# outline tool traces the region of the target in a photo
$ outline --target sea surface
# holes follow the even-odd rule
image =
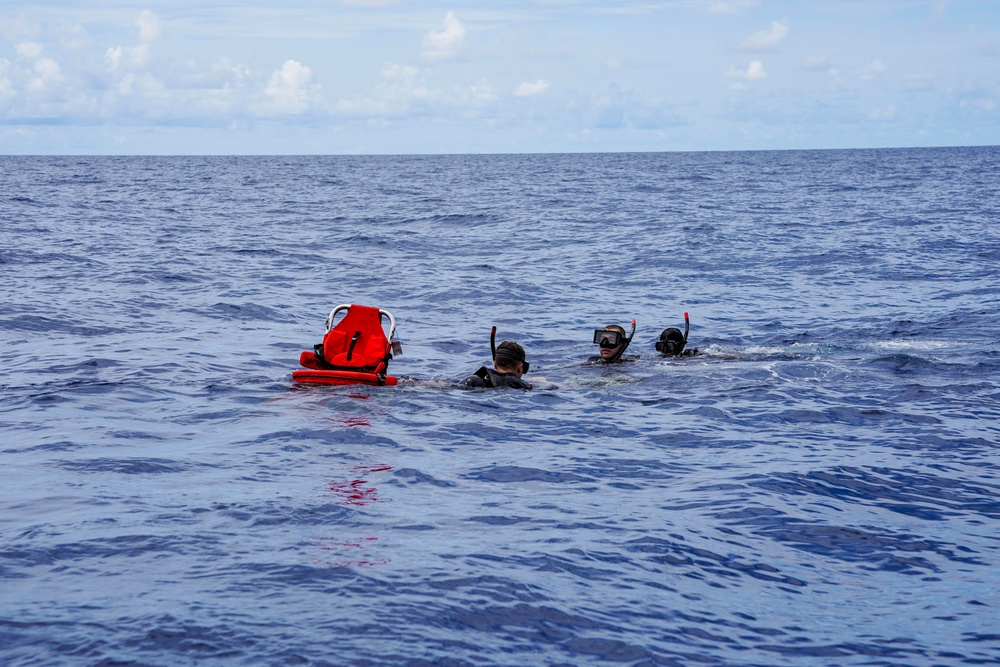
[[[0,157],[0,663],[6,667],[52,666],[537,665],[802,666],[998,665],[1000,653],[1000,147],[844,151],[380,157]],[[291,377],[301,351],[320,341],[327,313],[343,302],[378,306],[394,314],[404,353],[389,362],[397,387],[296,386]],[[534,391],[464,391],[454,383],[490,361],[489,332],[526,347]],[[594,328],[637,321],[632,364],[588,366]],[[692,359],[659,358],[653,346],[662,328],[682,325],[690,312]]]

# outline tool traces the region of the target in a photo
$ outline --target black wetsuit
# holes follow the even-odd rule
[[[692,348],[690,349],[686,349],[681,352],[677,354],[669,355],[661,355],[667,357],[691,357],[695,356],[699,354],[698,348]]]
[[[586,360],[585,364],[613,364],[629,362],[633,362],[640,358],[638,355],[623,357],[609,361],[599,355],[593,355]]]
[[[533,387],[513,373],[499,371],[485,367],[481,367],[472,375],[464,379],[460,384],[464,388],[472,389],[485,388],[513,388],[525,390],[529,390]]]

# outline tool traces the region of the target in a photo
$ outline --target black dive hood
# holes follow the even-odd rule
[[[655,349],[665,356],[676,356],[682,353],[687,343],[690,326],[689,315],[686,311],[684,314],[685,326],[682,338],[679,329],[671,327],[663,330],[660,335],[659,339],[655,344]]]

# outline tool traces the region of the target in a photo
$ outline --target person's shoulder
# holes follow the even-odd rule
[[[497,372],[495,371],[490,375],[494,386],[529,390],[533,387],[530,384],[513,373]]]
[[[613,365],[617,364],[637,361],[640,357],[639,355],[629,355],[610,361],[598,355],[589,357],[584,363],[586,365]]]
[[[528,390],[532,389],[532,385],[524,380],[518,377],[513,373],[501,372],[484,366],[477,370],[474,374],[467,377],[460,382],[459,387],[467,389],[498,388],[512,388]]]
[[[701,354],[697,348],[689,348],[691,349],[686,349],[677,354],[669,355],[661,355],[661,358],[667,359],[674,358],[679,358],[692,357]]]
[[[515,382],[510,385],[513,388],[525,390],[530,390],[533,388],[532,384],[528,382],[521,378],[515,378]]]
[[[493,386],[486,381],[489,376],[489,370],[485,367],[480,367],[475,373],[465,378],[459,382],[459,386],[472,389],[481,388],[485,388]]]

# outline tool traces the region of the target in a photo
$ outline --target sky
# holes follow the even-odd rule
[[[510,0],[490,3],[425,0],[154,0],[0,0],[0,154],[403,154],[762,150],[1000,145],[1000,0]]]

